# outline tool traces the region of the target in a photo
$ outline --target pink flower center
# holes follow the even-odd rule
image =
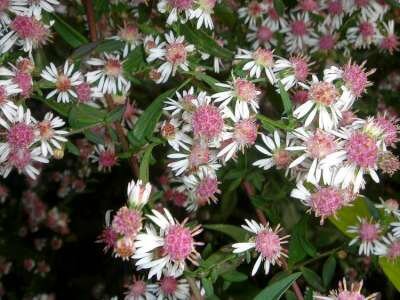
[[[17,33],[18,36],[23,39],[30,39],[37,43],[44,43],[47,39],[49,35],[49,31],[41,22],[37,20],[33,17],[30,17],[22,15],[17,15],[10,25],[10,28]]]
[[[300,81],[304,81],[306,80],[309,73],[309,69],[308,64],[306,60],[300,57],[293,57],[289,59],[292,64],[294,69],[294,74],[297,80]]]
[[[210,153],[208,147],[197,144],[196,144],[192,147],[191,152],[189,158],[189,163],[191,168],[195,168],[201,165],[207,164],[209,161]]]
[[[296,20],[292,22],[290,26],[291,26],[291,32],[295,35],[300,37],[306,35],[307,33],[307,24],[302,20]]]
[[[253,145],[255,142],[257,138],[257,132],[258,128],[257,125],[253,119],[244,119],[235,124],[234,135],[234,137],[237,143],[241,145]]]
[[[130,284],[129,296],[138,297],[144,295],[146,291],[146,283],[142,280],[136,280],[131,286]]]
[[[64,75],[60,75],[57,80],[56,85],[57,90],[61,92],[67,92],[71,87],[71,83],[70,79],[66,76]]]
[[[261,15],[262,9],[261,5],[256,1],[253,1],[249,3],[248,8],[249,15],[253,17],[257,17],[257,16]]]
[[[270,7],[267,12],[268,15],[271,19],[276,21],[279,20],[279,15],[276,10],[272,7]]]
[[[288,151],[284,149],[279,149],[273,153],[273,155],[277,170],[278,169],[286,169],[289,165],[292,159],[291,158],[289,151]]]
[[[321,50],[330,50],[334,48],[336,41],[335,37],[333,35],[329,34],[328,34],[320,37],[319,42],[319,46]]]
[[[213,8],[215,7],[216,1],[217,0],[199,0],[199,5],[204,11],[208,12],[212,12]]]
[[[1,85],[0,86],[0,106],[4,103],[6,102],[7,98],[8,94],[7,96],[7,92],[5,88]]]
[[[14,148],[23,148],[27,147],[33,143],[34,139],[34,131],[32,127],[22,122],[18,123],[17,123],[10,128],[9,131],[7,138],[8,143]]]
[[[19,170],[23,170],[24,168],[30,164],[32,159],[31,154],[28,148],[16,148],[18,149],[13,149],[10,153],[8,157],[8,160],[11,166],[13,166]]]
[[[184,44],[182,43],[172,43],[166,47],[166,52],[167,50],[166,56],[166,60],[172,64],[174,65],[178,65],[182,64],[186,61],[187,55],[187,51]]]
[[[32,78],[30,74],[21,71],[17,71],[14,78],[13,77],[13,82],[18,85],[18,87],[22,90],[21,94],[23,95],[21,96],[27,97],[29,96],[32,90],[32,86],[33,86],[32,82]]]
[[[170,256],[172,260],[176,261],[180,261],[184,260],[189,257],[189,256],[192,251],[194,242],[190,230],[180,225],[171,225],[168,230],[164,240],[164,251]]]
[[[336,148],[336,146],[335,141],[333,136],[324,132],[320,130],[317,130],[314,135],[309,138],[306,142],[307,146],[307,150],[310,155],[314,158],[322,158],[333,152]]]
[[[168,1],[171,6],[171,7],[176,8],[180,10],[186,10],[191,8],[193,3],[193,0],[168,0]]]
[[[194,135],[198,135],[203,136],[210,139],[217,137],[221,132],[224,126],[224,122],[220,112],[218,108],[212,105],[203,105],[198,107],[194,113],[192,118]]]
[[[128,207],[124,206],[119,209],[117,213],[114,217],[112,223],[112,228],[115,232],[128,237],[135,237],[141,228],[142,226],[142,219],[141,214],[137,211],[133,209],[129,209]]]
[[[277,258],[280,254],[282,249],[279,236],[274,232],[272,231],[267,230],[263,230],[257,234],[255,242],[255,248],[262,256],[268,260],[271,260]]]
[[[215,178],[207,176],[201,180],[196,190],[197,195],[201,198],[205,199],[209,199],[213,197],[218,191],[218,180]]]
[[[117,163],[117,158],[113,150],[105,150],[99,153],[99,165],[105,168],[110,168],[116,165]]]
[[[397,36],[393,34],[391,34],[385,37],[384,37],[380,45],[381,48],[388,51],[388,52],[392,54],[394,51],[398,49],[399,45],[399,41]]]
[[[341,126],[346,126],[352,124],[356,118],[355,114],[351,111],[346,111],[342,112],[342,118],[340,122]]]
[[[239,79],[234,82],[234,86],[236,94],[238,99],[242,101],[249,102],[256,100],[257,96],[257,90],[254,84],[251,82],[247,80],[243,79]]]
[[[400,241],[394,241],[389,247],[387,255],[389,259],[393,260],[397,259],[400,255]]]
[[[256,64],[266,67],[272,67],[274,64],[273,59],[273,55],[272,51],[265,49],[259,48],[254,52],[253,57],[254,61],[255,59]]]
[[[273,34],[273,33],[267,26],[263,26],[258,27],[257,34],[256,32],[257,38],[261,43],[267,42],[272,38]]]
[[[349,140],[347,142],[345,147],[347,152],[347,156],[348,160],[354,163],[360,167],[365,168],[373,167],[376,163],[378,154],[378,148],[374,140],[366,134],[360,132],[358,133],[353,133]]]
[[[329,106],[336,102],[339,96],[339,94],[336,88],[332,83],[326,82],[318,82],[313,84],[310,88],[309,93],[311,99],[320,104],[327,106]]]
[[[368,6],[370,1],[371,0],[356,0],[354,1],[356,5],[358,8],[362,8]]]
[[[306,102],[307,101],[309,96],[308,95],[308,91],[304,90],[298,90],[294,92],[292,96],[293,101],[298,104],[302,104]]]
[[[343,291],[338,294],[337,300],[365,300],[365,297],[359,293],[358,292],[348,291]]]
[[[132,239],[130,238],[121,238],[116,242],[114,250],[121,258],[126,259],[132,256],[135,252],[135,245]]]
[[[339,15],[343,13],[343,8],[342,1],[340,0],[333,0],[335,1],[330,1],[327,6],[328,13],[332,15]]]
[[[85,82],[84,82],[76,86],[75,87],[75,91],[77,95],[79,102],[84,103],[89,102],[91,98],[91,88],[89,84]]]
[[[105,71],[107,75],[114,77],[118,77],[122,72],[122,65],[119,59],[110,58],[106,61],[105,66]]]
[[[299,6],[301,9],[302,10],[306,12],[311,12],[317,9],[318,7],[318,3],[316,1],[312,0],[302,0],[304,1],[300,1]]]
[[[384,140],[387,145],[391,145],[396,143],[398,140],[398,131],[397,124],[393,122],[389,119],[383,116],[380,116],[376,118],[376,123],[384,132]]]
[[[311,208],[315,211],[316,216],[320,216],[323,218],[328,217],[335,214],[344,204],[344,200],[343,196],[339,191],[334,188],[330,187],[324,187],[326,188],[321,188],[317,191],[311,195]]]
[[[8,9],[9,5],[9,0],[0,0],[0,12],[3,12]]]
[[[161,131],[161,133],[164,138],[169,139],[174,138],[176,130],[175,126],[171,123],[168,121],[162,126]]]
[[[380,230],[379,229],[375,224],[366,222],[364,222],[360,224],[359,231],[360,238],[362,241],[371,242],[372,242],[378,239],[379,237]]]
[[[364,39],[368,39],[372,38],[375,33],[375,29],[372,23],[368,22],[369,21],[364,21],[359,24],[359,30],[361,35]]]
[[[138,39],[139,35],[139,31],[137,27],[133,25],[126,25],[125,27],[121,28],[119,32],[119,36],[124,40],[130,42],[132,42]]]
[[[385,204],[389,209],[394,211],[399,209],[399,204],[397,200],[393,199],[389,199],[385,201]]]
[[[33,63],[30,59],[26,58],[23,58],[17,61],[17,67],[20,72],[26,73],[30,73],[32,72],[34,68],[34,64]]]
[[[46,140],[47,140],[51,139],[54,135],[54,131],[49,121],[48,121],[45,120],[39,123],[38,123],[37,127],[38,127],[41,139]]]
[[[177,289],[178,282],[177,281],[174,277],[168,276],[166,276],[161,279],[160,286],[161,289],[163,294],[166,295],[172,296],[175,292]]]
[[[349,64],[345,66],[343,74],[343,78],[346,83],[346,84],[350,89],[357,97],[361,95],[365,90],[369,83],[367,79],[367,75],[365,71],[359,66],[354,64],[352,65]]]

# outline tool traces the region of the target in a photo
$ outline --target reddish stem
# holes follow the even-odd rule
[[[94,42],[97,40],[97,34],[96,23],[94,13],[93,5],[92,0],[84,0],[85,11],[86,13],[89,30],[91,41]]]

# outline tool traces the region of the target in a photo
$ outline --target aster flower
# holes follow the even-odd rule
[[[117,35],[110,38],[114,40],[121,41],[124,43],[124,47],[122,51],[122,57],[124,58],[139,45],[142,43],[142,38],[138,28],[136,25],[125,23],[123,27],[120,28]]]
[[[366,71],[364,67],[366,60],[360,65],[356,64],[349,61],[346,65],[340,68],[333,66],[329,68],[324,70],[324,81],[333,82],[337,80],[342,80],[347,88],[355,98],[359,97],[365,92],[367,87],[371,86],[373,84],[367,78],[376,71],[374,69]]]
[[[95,148],[95,152],[90,156],[92,160],[93,163],[98,163],[98,170],[101,171],[111,171],[111,168],[118,164],[118,158],[115,152],[115,150],[114,145],[109,144],[105,145],[98,144]]]
[[[144,184],[141,180],[139,180],[135,183],[133,179],[128,185],[127,191],[128,199],[128,203],[129,207],[140,209],[148,202],[151,192],[152,187],[150,183],[148,183]]]
[[[244,19],[244,24],[249,24],[249,26],[253,26],[256,25],[257,21],[261,19],[262,19],[263,16],[265,11],[265,5],[255,0],[250,1],[247,6],[239,8],[238,13],[240,18]]]
[[[257,138],[258,130],[258,126],[254,118],[240,119],[233,116],[234,124],[231,128],[230,127],[224,135],[223,139],[225,143],[221,148],[217,156],[222,158],[225,164],[229,160],[234,157],[236,153],[240,151],[244,152],[245,149],[254,145]]]
[[[6,156],[6,160],[4,164],[0,168],[0,175],[6,178],[15,167],[19,174],[23,173],[27,175],[32,179],[36,179],[40,172],[33,164],[42,163],[49,163],[48,159],[42,156],[40,148],[37,147],[33,149],[25,148],[16,148]],[[0,143],[0,153],[3,151],[2,146]]]
[[[26,149],[33,145],[37,140],[35,135],[34,128],[36,121],[31,115],[29,108],[25,111],[22,106],[18,106],[17,111],[13,114],[12,119],[5,122],[0,123],[0,125],[6,129],[6,141],[0,143],[0,162],[5,160],[14,150],[19,149]]]
[[[216,203],[218,200],[217,195],[221,193],[218,187],[219,183],[218,179],[214,171],[206,170],[204,171],[200,171],[192,175],[186,176],[182,179],[185,187],[188,191],[189,196],[185,204],[188,211],[195,211],[198,207],[203,205],[210,204],[210,202]]]
[[[41,144],[41,154],[45,157],[49,154],[53,155],[53,149],[62,149],[62,145],[59,143],[67,143],[67,138],[63,137],[69,133],[65,130],[57,129],[65,125],[65,123],[60,117],[54,116],[50,111],[45,115],[43,120],[35,125],[36,132],[35,133],[37,137]]]
[[[249,33],[246,34],[246,38],[248,42],[252,44],[250,48],[255,49],[262,47],[268,49],[276,45],[277,41],[274,37],[274,31],[266,25],[266,20],[264,20],[261,24],[257,26],[258,25],[250,26],[249,29]]]
[[[290,19],[289,24],[281,29],[281,33],[285,34],[284,42],[288,52],[293,53],[300,51],[304,51],[310,43],[310,35],[312,31],[311,28],[311,23],[310,19],[308,15],[303,15],[297,14],[299,15],[291,15]]]
[[[120,258],[124,261],[126,261],[130,260],[135,253],[136,248],[135,245],[135,241],[132,237],[128,236],[124,236],[116,240],[114,245],[113,252],[114,256],[118,258]]]
[[[149,285],[149,289],[155,294],[158,300],[164,299],[169,300],[183,300],[190,299],[190,287],[188,282],[186,278],[182,278],[176,277],[173,270],[165,269],[167,270],[163,272],[163,276],[157,283]]]
[[[250,77],[259,78],[264,72],[271,84],[274,84],[275,80],[275,76],[273,71],[274,63],[274,58],[273,51],[261,48],[257,48],[255,51],[251,51],[243,49],[239,49],[237,55],[236,53],[235,59],[247,61],[243,66],[243,70],[247,71],[249,70]]]
[[[313,212],[315,216],[321,218],[320,222],[321,226],[324,223],[325,219],[332,216],[336,218],[336,213],[343,207],[353,200],[354,196],[351,192],[347,190],[343,190],[333,185],[321,186],[315,186],[313,191],[308,190],[304,185],[303,181],[299,181],[296,186],[296,188],[291,191],[291,197],[295,198],[300,200],[303,205],[309,207],[309,212]]]
[[[161,124],[160,131],[162,136],[166,139],[168,143],[175,151],[179,151],[180,147],[186,150],[189,150],[189,146],[192,142],[192,140],[185,132],[184,128],[179,128],[181,125],[179,121],[176,119],[172,118],[168,120],[166,120]]]
[[[33,48],[35,49],[47,43],[49,39],[51,34],[49,28],[53,25],[54,21],[51,21],[49,25],[47,25],[38,19],[33,16],[24,15],[16,15],[7,28],[9,29],[8,32],[3,35],[0,40],[0,53],[3,54],[10,50],[15,44],[22,47],[23,51],[31,53]]]
[[[186,171],[191,172],[203,169],[211,169],[216,170],[220,168],[220,166],[216,161],[216,152],[209,148],[209,145],[197,141],[193,141],[190,151],[187,151],[169,154],[167,157],[173,160],[175,160],[168,164],[177,177],[181,174]]]
[[[0,23],[2,27],[6,27],[7,25],[11,23],[11,21],[10,14],[15,15],[20,15],[26,12],[27,0],[10,0],[6,1],[2,1],[0,9]]]
[[[74,91],[76,94],[76,99],[79,103],[83,103],[87,105],[94,106],[96,106],[95,100],[103,97],[104,96],[102,92],[100,92],[97,88],[97,86],[92,87],[89,83],[83,81],[79,84],[75,86],[74,87]]]
[[[377,300],[377,294],[375,293],[368,296],[365,296],[361,294],[363,284],[362,280],[361,282],[352,283],[350,289],[347,288],[347,284],[345,279],[343,279],[343,282],[339,282],[339,286],[338,290],[333,290],[331,291],[329,296],[324,296],[318,295],[314,296],[314,300],[331,300],[352,299],[375,300]]]
[[[58,6],[61,3],[57,0],[29,0],[29,5],[28,12],[29,14],[34,16],[38,19],[40,19],[42,14],[42,10],[51,13],[55,11],[54,6]]]
[[[275,130],[272,137],[261,134],[261,137],[265,147],[259,145],[255,145],[255,148],[263,154],[267,156],[268,158],[261,159],[254,162],[253,165],[263,169],[267,170],[275,166],[278,170],[283,169],[286,171],[286,175],[288,175],[289,171],[288,165],[289,166],[293,159],[290,152],[285,149],[292,145],[291,138],[290,134],[286,135],[286,139],[285,143],[281,143],[281,137],[279,131]]]
[[[384,200],[381,198],[379,198],[380,202],[380,204],[375,204],[375,206],[376,208],[383,209],[385,213],[389,215],[392,214],[395,216],[400,218],[400,214],[399,205],[398,201],[395,199],[390,199]]]
[[[153,293],[154,287],[153,289],[154,284],[150,284],[140,278],[133,278],[133,280],[129,283],[125,285],[126,290],[125,293],[124,300],[154,300],[158,299],[156,297]]]
[[[214,28],[213,21],[211,16],[216,3],[216,0],[195,0],[194,3],[194,7],[190,10],[189,14],[189,19],[197,19],[196,28],[199,29],[204,25],[204,27],[212,30]]]
[[[260,224],[253,220],[249,220],[245,219],[246,225],[241,225],[244,229],[252,234],[252,236],[248,242],[238,243],[233,244],[232,247],[234,248],[233,253],[243,253],[253,248],[258,257],[250,275],[254,276],[257,272],[262,262],[263,264],[265,274],[269,274],[270,266],[276,264],[280,266],[282,263],[283,259],[287,257],[287,251],[282,246],[288,242],[289,235],[280,236],[282,229],[279,224],[274,229],[267,224],[265,225]]]
[[[147,62],[152,62],[158,59],[164,61],[161,65],[156,71],[160,74],[160,78],[155,82],[162,83],[166,82],[171,75],[175,76],[176,72],[179,68],[185,71],[189,71],[189,63],[187,59],[189,54],[195,50],[195,46],[185,43],[184,36],[179,36],[175,38],[174,34],[171,30],[170,32],[165,34],[166,42],[162,42],[156,47],[149,49],[150,54],[147,58]]]
[[[371,219],[357,217],[358,223],[359,224],[348,227],[347,232],[355,235],[353,239],[350,241],[349,246],[351,246],[357,243],[360,243],[358,254],[363,255],[369,256],[375,252],[375,244],[379,241],[382,230],[379,223],[376,223]]]
[[[383,256],[387,258],[391,261],[394,262],[398,261],[398,260],[400,256],[400,239],[399,239],[395,237],[390,233],[389,232],[386,236],[382,236],[381,240],[376,243],[374,249],[374,254],[379,256]]]
[[[372,45],[377,43],[378,33],[376,19],[365,17],[362,16],[354,27],[351,27],[347,30],[346,37],[349,42],[353,47],[357,49],[359,48],[364,49],[368,48]]]
[[[97,90],[105,94],[111,94],[124,93],[129,90],[130,84],[128,80],[124,77],[123,72],[123,63],[120,59],[119,55],[116,55],[104,53],[103,58],[92,58],[85,62],[89,65],[99,69],[89,72],[85,75],[88,83],[97,83]]]
[[[353,185],[354,192],[358,192],[365,184],[364,174],[369,174],[375,182],[379,182],[379,178],[376,172],[379,152],[378,142],[371,137],[366,133],[359,130],[343,129],[339,131],[331,132],[344,140],[342,146],[336,151],[326,156],[321,162],[323,166],[337,166],[338,170],[334,180],[335,184],[341,184],[343,188]]]
[[[28,59],[20,57],[17,61],[17,66],[10,64],[11,69],[4,67],[0,67],[0,76],[5,76],[9,78],[6,80],[1,80],[0,83],[7,83],[7,85],[11,84],[11,86],[7,88],[10,89],[16,85],[19,90],[18,94],[19,93],[24,97],[29,97],[32,91],[33,83],[31,73],[31,69],[33,66],[29,67],[23,66],[25,65],[24,60],[28,60],[28,64],[32,62]]]
[[[158,228],[158,232],[148,226],[143,233],[137,234],[136,247],[136,252],[133,257],[136,259],[136,266],[140,269],[149,269],[149,279],[155,275],[159,279],[164,269],[171,269],[174,277],[180,276],[185,268],[186,259],[196,265],[200,255],[196,250],[195,247],[204,243],[194,241],[193,237],[201,233],[202,230],[200,224],[191,229],[185,226],[187,219],[180,223],[175,220],[167,209],[164,209],[163,214],[155,210],[152,210],[153,215],[146,215]],[[158,258],[155,254],[159,250],[163,250]]]
[[[122,206],[116,213],[113,218],[111,225],[111,229],[116,233],[123,237],[128,237],[134,239],[142,228],[142,217],[141,212],[135,209]]]
[[[46,99],[49,99],[58,94],[57,98],[57,102],[67,103],[70,102],[70,97],[76,98],[78,96],[72,88],[82,83],[81,77],[83,77],[79,71],[74,71],[75,65],[73,64],[70,65],[68,61],[66,61],[63,68],[62,72],[59,72],[53,63],[52,63],[43,70],[41,74],[41,77],[50,82],[55,84],[56,89],[55,89],[46,96]]]
[[[288,90],[295,86],[296,86],[300,83],[306,82],[309,75],[311,74],[309,69],[312,64],[313,63],[309,63],[309,58],[305,56],[297,55],[298,56],[293,56],[288,59],[281,58],[276,61],[274,67],[273,71],[274,71],[276,77],[280,78],[280,80],[285,89]]]
[[[167,21],[166,22],[170,25],[179,20],[183,23],[184,23],[189,19],[191,10],[192,10],[193,4],[193,0],[174,0],[170,1],[166,0],[162,0],[158,2],[157,7],[158,11],[164,14],[168,13]]]
[[[195,107],[195,102],[197,98],[197,96],[194,91],[194,87],[192,86],[187,90],[183,90],[181,94],[179,91],[176,91],[176,96],[177,100],[171,99],[173,98],[168,98],[165,102],[164,110],[168,111],[166,112],[171,112],[171,116],[175,116],[182,113],[187,112],[190,114],[194,111]],[[185,120],[189,119],[184,116],[181,117]]]
[[[322,8],[326,11],[327,15],[324,20],[323,23],[324,27],[331,28],[335,30],[340,28],[342,25],[344,16],[345,16],[347,7],[345,1],[343,0],[327,0],[322,2]]]
[[[379,51],[380,50],[384,52],[388,52],[390,54],[394,54],[392,53],[399,50],[400,41],[399,43],[399,37],[395,34],[395,30],[394,28],[395,24],[393,20],[391,20],[386,23],[383,23],[383,30],[378,33],[377,39],[377,43],[379,47]]]
[[[331,27],[323,26],[319,26],[317,31],[312,33],[310,37],[309,44],[310,48],[311,46],[310,52],[313,53],[318,51],[323,52],[328,52],[339,48],[340,44],[338,43],[339,35]]]
[[[217,102],[222,102],[220,106],[224,107],[228,106],[234,99],[235,105],[234,114],[236,118],[249,118],[251,112],[256,113],[258,112],[259,105],[258,104],[258,97],[261,93],[254,84],[250,81],[246,79],[238,78],[234,78],[232,82],[224,83],[216,83],[217,86],[222,87],[225,91],[217,93],[210,96]]]
[[[286,15],[280,16],[276,10],[273,3],[269,3],[269,4],[266,8],[266,14],[264,18],[263,24],[270,28],[270,29],[274,31],[278,31],[280,28],[282,29],[287,27],[287,24]]]
[[[354,100],[350,92],[343,85],[340,90],[332,83],[325,81],[319,81],[317,77],[314,74],[310,86],[303,86],[308,89],[308,93],[309,99],[303,104],[297,107],[293,113],[293,114],[298,120],[306,117],[304,123],[304,127],[308,127],[314,120],[316,117],[318,120],[318,126],[322,129],[329,130],[338,126],[339,120],[341,117],[341,111],[348,107]]]

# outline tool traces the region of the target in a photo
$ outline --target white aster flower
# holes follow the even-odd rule
[[[34,16],[39,19],[41,18],[42,14],[42,10],[51,13],[55,11],[54,6],[58,6],[61,3],[57,0],[28,0],[29,6],[28,10],[29,14]]]
[[[150,197],[152,187],[150,183],[143,183],[142,180],[138,180],[136,183],[133,179],[132,181],[128,183],[127,193],[128,197],[128,203],[130,207],[138,208],[142,208],[148,201]]]
[[[235,59],[247,61],[243,66],[243,70],[248,71],[251,78],[259,78],[264,72],[267,77],[270,83],[274,84],[276,79],[273,71],[274,63],[275,65],[273,51],[261,48],[257,48],[255,51],[251,51],[243,49],[238,49],[238,54],[236,54]]]
[[[380,239],[381,232],[381,228],[379,223],[375,223],[372,219],[368,220],[367,218],[361,218],[357,215],[358,225],[348,226],[347,232],[355,235],[353,239],[350,241],[349,246],[351,246],[357,243],[360,243],[358,254],[363,255],[369,256],[375,253],[375,248],[376,244]]]

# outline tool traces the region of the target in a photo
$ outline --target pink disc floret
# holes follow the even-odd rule
[[[212,105],[203,105],[198,107],[194,113],[192,119],[194,134],[205,137],[211,139],[217,137],[222,131],[224,124],[223,118],[222,118],[220,110],[216,107]]]
[[[258,127],[254,119],[244,119],[235,124],[234,135],[235,141],[240,145],[246,146],[254,144],[257,138]]]
[[[352,134],[347,142],[345,147],[347,152],[347,156],[348,160],[354,163],[358,166],[363,168],[367,168],[374,167],[377,161],[378,155],[378,148],[374,140],[366,134],[361,132],[357,132]]]
[[[142,218],[141,214],[137,211],[133,209],[129,209],[128,207],[124,206],[119,209],[117,213],[114,217],[112,223],[112,228],[115,232],[125,236],[132,237],[136,236],[142,226]]]
[[[162,278],[160,282],[160,288],[163,294],[169,296],[173,295],[176,292],[178,284],[177,280],[173,277],[171,276],[166,276]]]
[[[208,199],[213,198],[216,193],[218,193],[218,182],[217,178],[208,176],[206,176],[200,181],[196,190],[196,194],[201,198],[204,199]]]
[[[376,224],[367,222],[368,221],[363,221],[360,225],[359,230],[359,234],[361,241],[371,242],[375,241],[379,238],[379,234],[380,232],[379,228]]]
[[[238,79],[234,82],[234,86],[236,94],[239,100],[243,101],[248,102],[256,100],[258,94],[257,91],[256,86],[251,82],[247,80],[243,79]]]
[[[277,258],[280,254],[282,250],[280,238],[278,234],[271,230],[262,230],[257,234],[255,242],[255,249],[261,254],[263,258],[269,260]]]
[[[336,189],[332,187],[323,187],[318,190],[311,195],[311,207],[317,217],[321,217],[323,221],[323,219],[333,215],[344,205],[344,198],[341,192]]]
[[[333,136],[321,130],[318,130],[306,141],[307,149],[312,158],[322,158],[333,152],[336,148],[336,145],[335,140]]]
[[[190,255],[193,249],[194,241],[191,232],[188,228],[183,227],[182,225],[177,224],[169,227],[166,234],[164,242],[164,251],[170,256],[172,260],[177,261],[181,261],[187,259]]]
[[[12,147],[17,148],[23,148],[27,147],[31,144],[33,143],[35,135],[34,136],[34,131],[33,127],[25,123],[21,122],[19,122],[12,126],[9,130],[7,137],[7,141]]]

